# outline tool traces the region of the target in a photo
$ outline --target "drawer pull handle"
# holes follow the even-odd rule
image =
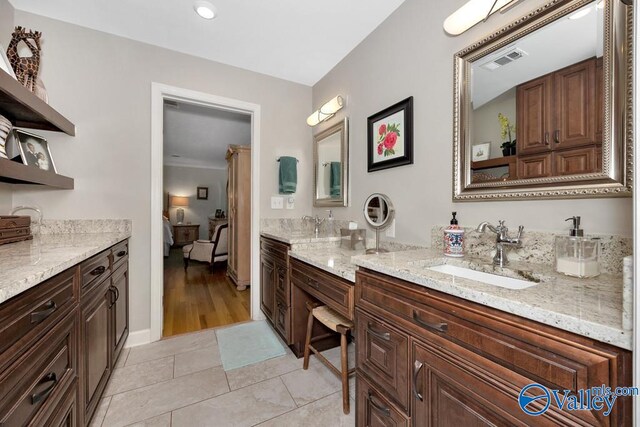
[[[102,274],[106,271],[106,267],[104,266],[101,266],[97,267],[89,273],[94,276],[98,276]]]
[[[315,289],[319,289],[319,284],[314,280],[310,278],[307,278],[307,284],[315,288]]]
[[[418,400],[423,401],[423,397],[422,394],[417,391],[417,378],[423,366],[422,362],[416,360],[414,363],[414,370],[412,380],[412,390],[413,394]]]
[[[560,142],[560,130],[555,130],[554,133],[554,142],[557,144],[561,143]]]
[[[448,324],[446,323],[440,323],[432,324],[424,321],[419,317],[418,313],[414,309],[413,314],[413,320],[420,325],[426,328],[434,330],[442,333],[446,333],[448,329]]]
[[[47,398],[51,393],[57,384],[57,378],[55,373],[50,373],[41,379],[39,385],[51,382],[51,385],[50,385],[39,393],[32,394],[31,399],[31,404],[34,405],[43,400]]]
[[[126,255],[128,253],[124,250],[120,251],[115,255],[118,257],[122,257]]]
[[[371,392],[368,392],[367,399],[370,402],[371,406],[386,417],[390,417],[391,413],[389,408],[380,404],[376,403],[373,396],[372,396]]]
[[[373,335],[377,337],[386,341],[390,341],[390,333],[386,332],[379,332],[374,329],[371,324],[372,323],[369,323],[367,329],[368,332]]]
[[[55,301],[51,300],[46,303],[43,310],[39,311],[33,312],[31,314],[30,320],[32,324],[41,322],[47,318],[56,311],[57,307]]]

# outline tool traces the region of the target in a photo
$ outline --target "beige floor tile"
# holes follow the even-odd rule
[[[200,371],[221,365],[222,363],[218,347],[217,345],[213,345],[199,350],[195,350],[190,352],[177,354],[175,357],[175,365],[174,376],[177,377]]]
[[[315,358],[310,360],[309,370],[300,369],[281,376],[282,380],[298,406],[302,406],[341,390],[341,381],[324,365]]]
[[[129,354],[130,350],[129,348],[123,348],[117,362],[115,367],[118,368],[120,368],[124,366],[127,358]]]
[[[171,427],[171,413],[167,413],[153,418],[142,421],[132,424],[127,427]]]
[[[204,348],[217,343],[214,329],[205,331],[177,336],[169,339],[163,340],[139,347],[132,347],[130,353],[124,366],[128,366],[151,360],[158,359]]]
[[[101,400],[90,424],[90,427],[100,427],[102,424],[108,408],[111,401],[111,397],[106,397]]]
[[[343,414],[341,393],[337,392],[329,396],[272,419],[259,425],[259,427],[349,427],[355,426],[355,403],[352,398],[350,402],[351,407],[349,416]]]
[[[172,379],[174,370],[174,357],[170,356],[162,359],[153,360],[130,366],[115,369],[105,391],[105,396],[108,396],[140,388]]]
[[[217,367],[208,370],[199,372],[138,389],[119,394],[113,396],[103,425],[111,427],[125,426],[129,424],[148,419],[171,411],[230,391],[222,367]]]
[[[187,427],[210,426],[214,427],[227,426],[239,427],[244,426],[251,426],[282,414],[297,407],[279,377],[240,389],[209,400],[174,411],[172,415],[172,427]]]
[[[227,376],[231,390],[234,390],[272,378],[276,377],[301,368],[301,365],[292,353],[255,364],[232,370],[227,372]]]

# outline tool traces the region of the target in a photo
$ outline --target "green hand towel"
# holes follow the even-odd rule
[[[279,194],[292,194],[296,192],[297,182],[297,160],[295,157],[281,156],[279,162],[280,162],[279,171]]]
[[[340,197],[341,193],[341,162],[330,162],[330,195],[333,199],[333,197]]]

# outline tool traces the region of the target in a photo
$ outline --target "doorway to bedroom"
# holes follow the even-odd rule
[[[165,98],[163,105],[163,256],[163,307],[162,338],[250,320],[251,312],[249,283],[250,267],[250,251],[250,212],[237,212],[238,199],[251,205],[251,146],[252,118],[250,114]]]

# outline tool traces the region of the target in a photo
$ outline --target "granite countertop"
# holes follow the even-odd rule
[[[325,248],[318,248],[296,249],[289,251],[289,256],[297,259],[354,283],[355,279],[356,265],[352,263],[352,257],[359,255],[365,255],[365,250],[351,250],[339,247],[329,247]]]
[[[130,231],[118,231],[120,232],[85,233],[44,234],[36,237],[32,240],[0,245],[0,304],[102,251],[131,236]]]
[[[260,234],[264,237],[270,238],[287,244],[321,243],[338,242],[342,239],[340,236],[333,235],[322,233],[317,237],[314,232],[296,231],[286,233],[281,230],[263,230]]]
[[[587,279],[572,278],[555,272],[551,266],[514,262],[506,269],[493,268],[489,261],[464,258],[456,260],[444,257],[438,250],[423,249],[372,255],[356,256],[349,260],[359,266],[474,302],[526,318],[629,350],[632,348],[632,330],[623,328],[624,313],[622,276],[603,274],[595,278]],[[519,290],[508,289],[429,270],[427,267],[443,263],[459,264],[488,272],[510,273],[512,277],[532,277],[540,282],[535,286]],[[318,261],[323,261],[328,257],[323,258],[318,254]]]

